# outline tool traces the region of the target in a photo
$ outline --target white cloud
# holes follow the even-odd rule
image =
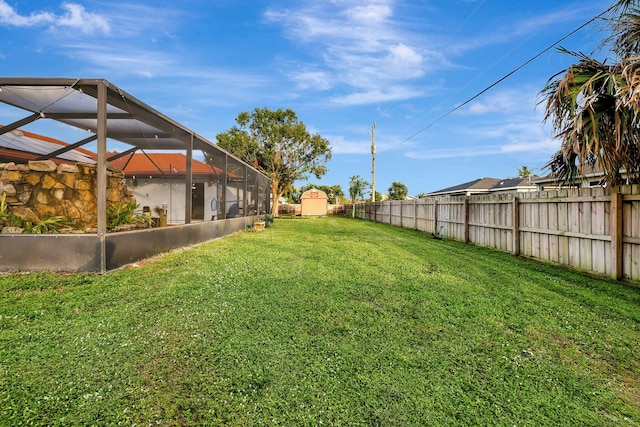
[[[482,125],[467,123],[465,132],[457,135],[449,134],[450,141],[447,148],[435,148],[427,147],[428,143],[423,145],[422,149],[417,149],[415,142],[413,149],[407,150],[406,155],[411,158],[421,160],[501,155],[506,154],[521,154],[538,158],[547,158],[559,149],[559,142],[547,135],[539,122],[527,122],[495,123],[491,125]],[[481,145],[469,145],[465,141],[470,139],[484,140],[488,143]],[[470,134],[467,138],[464,133]]]
[[[423,73],[423,66],[424,58],[414,49],[402,43],[388,47],[388,54],[385,63],[387,66],[389,72],[394,74],[398,78],[407,78],[420,77]]]
[[[536,118],[534,111],[536,91],[530,87],[521,87],[516,90],[504,90],[488,94],[459,110],[449,118],[461,124],[452,128],[444,137],[431,134],[429,141],[440,141],[446,148],[430,148],[430,142],[418,143],[415,137],[413,147],[407,150],[407,157],[422,160],[501,155],[513,154],[538,159],[549,158],[559,147],[559,142],[553,140],[548,126],[543,126],[542,121]],[[469,141],[476,141],[475,145],[470,145]]]
[[[173,60],[167,55],[161,52],[147,51],[135,47],[130,49],[123,47],[111,46],[113,47],[105,46],[100,47],[93,45],[73,44],[75,45],[67,45],[67,51],[74,55],[81,56],[84,61],[99,69],[102,73],[107,72],[116,75],[121,73],[132,74],[136,74],[140,76],[152,77],[165,73],[174,68]]]
[[[468,104],[456,111],[456,115],[465,116],[477,116],[489,114],[493,115],[498,114],[507,114],[511,115],[520,113],[530,117],[531,112],[535,110],[537,103],[538,89],[531,86],[522,86],[515,89],[502,89],[494,88],[490,91],[483,94]]]
[[[306,2],[294,9],[280,10],[271,9],[264,14],[268,22],[281,25],[284,33],[291,39],[303,46],[311,53],[309,62],[296,64],[302,71],[295,73],[300,89],[315,88],[326,89],[344,87],[346,94],[333,96],[332,100],[341,104],[353,105],[406,99],[418,96],[420,91],[409,91],[406,86],[408,81],[424,76],[428,65],[435,68],[442,58],[438,53],[419,48],[416,36],[405,32],[402,25],[394,20],[394,2],[389,0],[373,0],[368,2],[356,1]],[[307,77],[311,81],[321,76],[324,84],[317,86],[300,84],[300,77]],[[313,69],[316,74],[308,74],[308,69]]]
[[[370,144],[365,142],[361,141],[356,142],[348,140],[342,135],[338,136],[332,135],[324,135],[330,142],[333,154],[363,154],[370,153]]]
[[[81,30],[85,34],[91,34],[95,32],[106,34],[110,34],[110,25],[108,20],[104,17],[97,14],[86,11],[82,5],[71,3],[63,3],[62,7],[68,12],[64,15],[58,17],[53,25],[72,28]]]
[[[370,104],[409,99],[425,95],[423,93],[412,88],[404,86],[394,86],[396,87],[382,88],[377,88],[367,91],[353,92],[346,95],[342,95],[336,96],[331,99],[333,103],[344,105],[357,105]]]
[[[333,86],[330,76],[327,72],[319,70],[319,71],[304,70],[294,74],[290,77],[297,82],[297,87],[301,89],[305,89],[328,90]]]
[[[55,18],[52,14],[45,12],[32,13],[30,16],[23,16],[19,14],[8,4],[4,0],[0,0],[0,23],[6,25],[25,27],[33,26],[43,24],[49,24],[53,22]]]
[[[357,6],[346,9],[345,14],[347,16],[353,21],[358,22],[381,23],[392,17],[392,10],[389,4],[384,1],[378,4],[369,4],[362,6]]]
[[[25,27],[34,27],[42,25],[48,25],[52,28],[68,28],[80,30],[83,34],[91,34],[98,32],[105,34],[110,34],[110,25],[108,19],[100,15],[86,11],[84,6],[74,3],[63,3],[62,8],[66,11],[64,14],[58,15],[43,11],[39,12],[34,12],[29,15],[21,15],[12,7],[3,0],[0,0],[0,24],[12,26]]]
[[[459,147],[443,148],[437,148],[421,150],[413,150],[405,152],[407,157],[418,160],[425,160],[442,159],[468,157],[489,156],[502,153],[502,149],[500,145],[490,146]]]
[[[543,154],[550,156],[558,150],[560,145],[559,141],[554,141],[547,139],[546,140],[523,142],[509,142],[501,147],[501,153],[518,153],[523,152]]]
[[[93,44],[65,44],[65,50],[79,56],[102,74],[106,73],[113,76],[134,74],[146,78],[169,78],[174,82],[178,79],[193,79],[203,84],[197,91],[201,91],[205,86],[219,88],[226,91],[233,88],[254,90],[256,87],[269,86],[269,80],[262,75],[238,70],[229,70],[207,67],[185,67],[181,59],[166,52],[134,46],[109,45],[97,46]]]

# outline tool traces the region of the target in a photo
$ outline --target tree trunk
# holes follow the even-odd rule
[[[271,214],[274,218],[278,216],[278,203],[280,195],[278,192],[279,180],[270,175],[270,186],[272,203],[271,206]]]
[[[272,187],[272,193],[271,191],[273,201],[272,205],[272,209],[271,213],[273,217],[278,217],[278,209],[279,205],[278,204],[281,193],[279,195],[276,188]]]

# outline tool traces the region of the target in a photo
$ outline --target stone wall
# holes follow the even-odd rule
[[[95,165],[82,163],[57,165],[51,160],[31,161],[26,164],[5,163],[0,165],[0,198],[4,193],[10,212],[26,221],[36,223],[51,217],[59,216],[72,221],[79,230],[87,230],[97,227],[97,171]],[[122,172],[109,168],[107,176],[107,203],[127,203],[133,200],[131,193],[128,189]]]

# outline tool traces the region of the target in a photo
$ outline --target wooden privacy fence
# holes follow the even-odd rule
[[[524,193],[508,193],[485,195],[433,197],[413,200],[359,203],[355,205],[357,218],[428,232],[446,238],[496,249],[590,272],[607,275],[618,280],[627,279],[640,282],[640,185],[617,187],[613,189],[597,188],[584,188]],[[347,214],[351,214],[352,205],[347,205]]]

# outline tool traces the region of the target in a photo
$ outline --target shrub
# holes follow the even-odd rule
[[[67,227],[73,224],[68,220],[63,217],[59,216],[55,216],[53,217],[47,218],[35,223],[31,222],[24,222],[20,225],[24,229],[23,233],[39,234],[46,233],[58,233],[60,228]]]

